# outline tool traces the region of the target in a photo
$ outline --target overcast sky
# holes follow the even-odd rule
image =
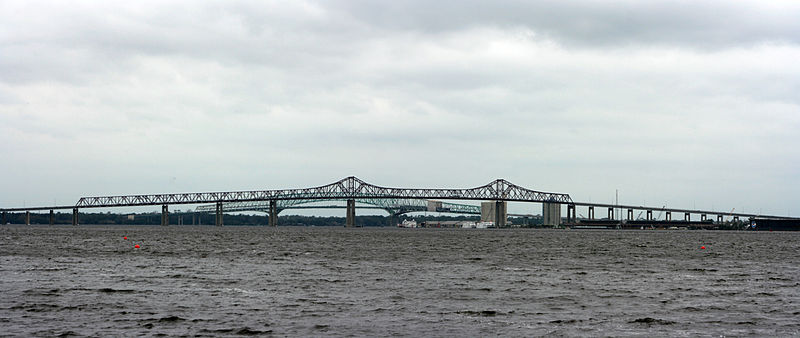
[[[74,204],[79,197],[97,195],[294,188],[323,185],[351,175],[382,186],[461,188],[478,186],[500,177],[531,189],[568,193],[575,201],[612,202],[618,188],[620,203],[800,215],[800,1],[438,1],[0,1],[0,207]]]

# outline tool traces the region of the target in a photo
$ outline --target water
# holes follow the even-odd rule
[[[0,336],[86,336],[183,335],[215,336],[254,334],[301,336],[347,335],[364,336],[529,336],[550,334],[574,336],[633,335],[681,336],[734,335],[784,336],[800,334],[800,233],[675,231],[490,230],[383,229],[226,227],[91,227],[1,226],[0,235]]]

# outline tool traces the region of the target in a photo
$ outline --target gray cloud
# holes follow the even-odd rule
[[[0,205],[43,204],[95,194],[275,188],[323,184],[353,174],[382,185],[472,187],[500,177],[535,188],[571,193],[576,200],[605,200],[618,188],[629,203],[668,203],[677,207],[721,207],[786,213],[798,196],[800,102],[798,7],[794,2],[446,2],[212,2],[61,3],[13,1],[0,3],[0,148],[8,166],[0,169],[1,189]]]
[[[459,30],[477,26],[511,27],[518,26],[526,27],[545,37],[568,44],[587,45],[666,44],[707,48],[756,44],[766,42],[783,42],[796,43],[800,37],[800,24],[796,19],[800,13],[800,5],[791,1],[770,2],[688,1],[508,1],[496,2],[474,1],[438,1],[434,3],[419,1],[406,1],[389,4],[366,1],[338,1],[340,5],[357,20],[390,30],[418,30],[428,32]]]

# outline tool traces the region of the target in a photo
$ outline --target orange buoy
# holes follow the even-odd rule
[[[136,248],[140,248],[140,245],[137,244],[133,247]]]
[[[706,249],[706,247],[705,246],[701,246],[700,250],[701,249]]]

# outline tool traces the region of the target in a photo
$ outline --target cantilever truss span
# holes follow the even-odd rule
[[[352,176],[330,184],[312,188],[294,189],[196,193],[186,193],[85,197],[80,198],[75,207],[107,207],[179,204],[196,204],[226,202],[234,202],[298,200],[406,199],[482,200],[536,202],[547,202],[568,204],[573,202],[568,194],[542,192],[528,189],[500,179],[479,187],[463,189],[427,189],[382,187],[365,182]]]
[[[385,210],[391,215],[398,215],[411,212],[430,211],[464,214],[481,214],[481,207],[477,206],[434,201],[434,210],[431,210],[428,200],[414,199],[368,199],[356,198],[354,202],[368,205],[372,208]],[[223,212],[250,211],[256,211],[269,212],[270,206],[268,201],[257,201],[253,202],[237,202],[223,203],[222,208]],[[319,202],[322,200],[282,200],[276,202],[276,209],[278,213],[286,209],[310,208],[314,208],[314,205],[307,205],[310,203]],[[205,212],[212,213],[216,211],[216,204],[200,205],[194,210],[197,212]]]

